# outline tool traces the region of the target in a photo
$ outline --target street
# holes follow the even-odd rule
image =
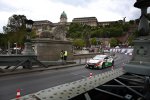
[[[16,97],[16,93],[17,89],[21,89],[21,96],[29,94],[40,91],[40,90],[48,88],[62,84],[69,82],[75,81],[83,78],[91,76],[90,75],[90,73],[94,73],[92,74],[94,75],[105,72],[109,70],[111,70],[111,68],[107,68],[100,70],[98,70],[86,69],[84,65],[82,65],[80,66],[72,67],[60,69],[50,70],[46,71],[42,71],[31,73],[22,74],[7,76],[2,76],[0,79],[0,100],[9,100]],[[124,66],[123,65],[123,63],[127,63],[131,57],[126,55],[120,54],[119,53],[117,57],[115,60],[115,68]]]

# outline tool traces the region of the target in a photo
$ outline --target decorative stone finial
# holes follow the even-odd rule
[[[147,9],[150,5],[150,0],[137,0],[134,5],[134,7],[136,7],[140,9],[141,9],[141,14],[139,26],[138,25],[139,36],[146,36],[150,33],[149,22],[148,24],[147,13]]]
[[[145,7],[146,8],[150,6],[150,0],[137,0],[134,5],[134,7],[141,8]]]

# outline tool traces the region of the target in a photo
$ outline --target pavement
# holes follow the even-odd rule
[[[76,59],[78,60],[69,61],[68,60],[66,64],[59,60],[60,61],[40,61],[47,66],[49,66],[47,68],[39,66],[33,66],[32,69],[22,69],[22,67],[17,68],[15,71],[11,72],[11,69],[7,69],[7,70],[4,69],[6,66],[4,68],[0,67],[6,72],[2,73],[4,72],[0,72],[0,77],[3,76],[12,75],[19,74],[28,73],[41,71],[50,70],[64,68],[73,67],[81,65],[84,65],[88,59]],[[118,58],[116,57],[118,56],[114,55],[114,59]]]
[[[49,70],[58,69],[71,67],[80,66],[78,65],[82,65],[85,63],[80,63],[80,64],[75,62],[71,62],[69,60],[66,64],[62,63],[58,63],[54,65],[53,64],[47,67],[47,68],[39,66],[33,66],[32,69],[25,69],[19,68],[21,69],[16,69],[15,71],[11,72],[11,68],[10,70],[6,69],[8,70],[3,73],[1,71],[0,76],[3,76],[12,75],[19,74],[28,73],[42,71]],[[46,66],[48,63],[49,62],[46,62]]]

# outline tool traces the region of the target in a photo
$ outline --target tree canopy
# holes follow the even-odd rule
[[[70,24],[67,37],[75,39],[79,38],[84,40],[85,42],[85,46],[88,47],[90,46],[90,42],[89,39],[92,38],[113,38],[121,36],[125,34],[125,31],[126,33],[129,29],[130,24],[126,23],[124,24],[117,22],[115,23],[114,23],[110,25],[104,26],[106,27],[94,26],[89,26],[84,24],[76,23],[72,23]]]
[[[3,27],[3,29],[4,33],[15,32],[16,32],[22,29],[23,28],[25,28],[25,22],[27,19],[25,15],[17,15],[16,14],[12,15],[12,16],[8,18],[8,22],[7,25]]]
[[[116,38],[111,38],[110,42],[110,46],[113,47],[117,46],[118,42]]]
[[[117,23],[110,25],[106,27],[92,26],[94,27],[78,23],[71,23],[69,27],[68,36],[68,37],[75,38],[83,38],[83,36],[87,36],[87,32],[90,37],[91,38],[95,38],[93,37],[100,38],[108,38],[121,36],[123,35],[126,30],[127,32],[129,28],[129,24],[123,24],[125,25],[118,23]]]
[[[26,24],[25,26],[26,23],[25,22],[27,19],[25,15],[15,15],[17,14],[12,15],[12,16],[8,18],[8,22],[6,26],[3,26],[4,35],[3,33],[1,37],[5,36],[5,39],[0,38],[0,41],[4,41],[2,42],[0,43],[2,43],[6,45],[7,45],[8,42],[11,44],[17,43],[18,45],[23,46],[24,44],[27,33],[26,26],[25,28]],[[32,37],[36,36],[35,35],[35,32],[31,32],[30,35]]]

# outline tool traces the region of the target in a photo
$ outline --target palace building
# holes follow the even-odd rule
[[[74,18],[72,21],[72,23],[79,23],[88,25],[93,26],[97,26],[98,25],[98,21],[96,17],[82,17],[80,18]]]
[[[72,22],[68,22],[67,19],[67,14],[63,11],[60,16],[60,21],[58,23],[54,23],[48,20],[46,20],[34,21],[33,28],[34,31],[35,29],[36,34],[39,35],[43,32],[52,32],[58,25],[62,25],[63,24],[67,26],[69,29],[69,25],[72,23],[76,23],[85,24],[91,26],[100,26],[104,27],[111,24],[118,22],[120,21],[112,21],[98,22],[97,18],[95,17],[85,17],[73,18]]]

